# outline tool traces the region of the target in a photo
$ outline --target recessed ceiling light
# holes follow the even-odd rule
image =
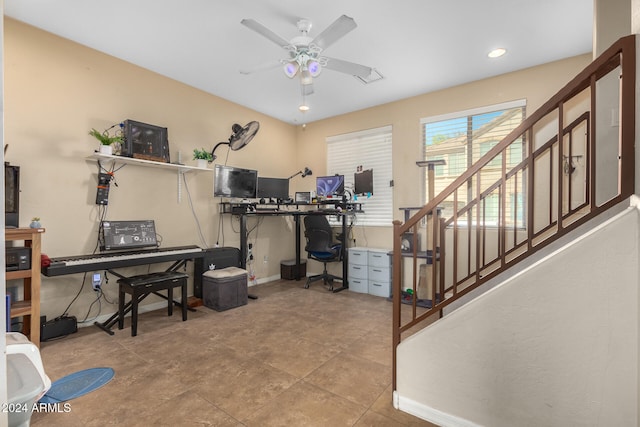
[[[299,110],[303,112],[305,112],[309,110],[309,106],[305,104],[303,104],[299,106]]]
[[[502,56],[506,53],[506,49],[504,48],[496,48],[488,53],[488,57],[491,58],[497,58]]]

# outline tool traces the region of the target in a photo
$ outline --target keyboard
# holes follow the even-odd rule
[[[51,264],[41,270],[45,276],[54,276],[92,271],[102,269],[120,268],[125,267],[170,261],[177,261],[185,259],[189,259],[200,258],[204,256],[204,250],[197,246],[181,246],[146,250],[119,252],[107,252],[96,254],[51,258]]]

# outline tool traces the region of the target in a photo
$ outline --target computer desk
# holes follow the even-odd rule
[[[342,287],[336,289],[332,292],[338,292],[348,288],[348,270],[347,249],[348,235],[347,218],[359,213],[363,213],[361,203],[346,202],[341,200],[330,200],[317,203],[270,203],[262,204],[250,202],[246,203],[220,202],[221,214],[229,214],[238,216],[240,221],[240,239],[241,267],[245,269],[248,251],[247,220],[251,217],[284,216],[292,216],[295,224],[295,233],[296,263],[294,267],[294,279],[301,280],[299,269],[301,257],[301,231],[300,218],[309,215],[339,216],[341,220],[341,231]]]

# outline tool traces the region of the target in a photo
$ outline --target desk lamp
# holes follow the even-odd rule
[[[307,167],[305,167],[303,172],[302,170],[301,170],[288,177],[289,180],[293,178],[298,175],[302,174],[303,179],[304,177],[312,175],[312,170],[311,170]]]

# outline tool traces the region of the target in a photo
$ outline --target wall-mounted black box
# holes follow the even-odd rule
[[[170,163],[168,136],[167,128],[135,121],[128,119],[123,122],[123,134],[124,140],[121,154],[124,156],[142,159]]]

